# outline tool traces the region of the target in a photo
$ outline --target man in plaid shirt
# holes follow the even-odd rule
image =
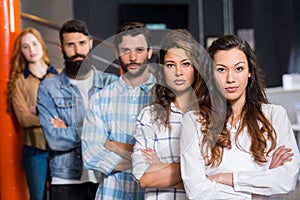
[[[117,55],[118,55],[121,67],[124,73],[119,80],[105,88],[91,98],[84,122],[82,138],[82,146],[84,166],[88,169],[100,171],[102,175],[95,199],[103,199],[107,200],[114,199],[137,199],[139,200],[144,198],[144,191],[134,179],[131,173],[132,169],[131,155],[135,141],[133,134],[135,132],[136,118],[140,111],[153,100],[151,89],[154,85],[156,81],[155,77],[149,72],[148,65],[148,61],[152,55],[152,50],[150,42],[150,35],[149,30],[145,28],[144,24],[136,22],[129,22],[120,27],[114,40]]]

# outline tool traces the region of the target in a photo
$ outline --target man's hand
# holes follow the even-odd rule
[[[56,116],[55,117],[50,119],[50,123],[52,124],[54,128],[67,128],[67,127],[63,120]]]
[[[106,149],[115,153],[122,157],[122,158],[118,164],[113,171],[115,172],[122,171],[130,170],[132,169],[132,165],[131,156],[133,149],[133,145],[114,141],[110,140],[106,140],[104,144],[104,146]]]
[[[111,140],[106,140],[104,144],[104,147],[110,151],[111,151],[128,160],[131,160],[131,155],[133,151],[133,145],[131,144],[129,144],[118,142]]]

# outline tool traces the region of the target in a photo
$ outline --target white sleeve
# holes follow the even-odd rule
[[[234,174],[234,190],[244,192],[249,192],[255,194],[268,195],[272,195],[287,194],[291,192],[295,189],[298,177],[298,173],[300,166],[300,161],[299,152],[296,140],[289,120],[286,111],[282,106],[268,106],[270,112],[267,112],[269,118],[272,124],[276,131],[277,135],[277,144],[275,149],[282,145],[284,145],[289,148],[292,148],[294,155],[291,162],[287,162],[282,166],[269,170],[263,172],[261,171],[241,171]]]
[[[245,199],[251,199],[251,195],[249,194],[239,192],[235,192],[233,188],[226,185],[213,182],[206,178],[205,167],[205,163],[200,153],[199,142],[199,137],[197,133],[200,125],[196,120],[196,116],[191,112],[189,112],[184,115],[182,123],[182,129],[180,142],[181,158],[181,173],[184,184],[185,189],[189,199],[205,200],[226,199],[236,200]]]
[[[141,154],[141,150],[146,148],[148,147],[153,148],[153,139],[154,129],[153,131],[154,124],[151,123],[152,119],[151,121],[150,107],[145,107],[140,113],[137,118],[136,126],[136,130],[134,134],[135,140],[136,140],[133,151],[132,156],[131,154],[132,159],[133,169],[132,173],[137,180],[139,180],[143,175],[150,165],[145,159],[145,157]]]

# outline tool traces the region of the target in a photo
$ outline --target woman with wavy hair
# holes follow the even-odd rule
[[[140,185],[145,188],[145,199],[187,199],[183,186],[180,174],[180,151],[179,147],[181,122],[183,114],[192,109],[197,109],[192,106],[198,105],[196,94],[205,93],[204,81],[199,72],[201,65],[200,57],[205,50],[200,48],[200,46],[189,32],[184,29],[175,29],[166,34],[161,44],[161,47],[158,53],[157,80],[159,80],[153,89],[155,100],[151,105],[143,109],[139,115],[137,121],[137,126],[135,136],[136,142],[132,156],[133,164],[133,174],[139,182]]]
[[[48,173],[48,154],[46,148],[46,143],[40,123],[36,108],[37,92],[40,81],[46,77],[57,74],[56,69],[50,65],[50,59],[49,59],[45,43],[39,31],[30,27],[23,30],[18,36],[15,42],[13,53],[11,60],[11,67],[8,85],[7,86],[7,111],[15,117],[20,125],[22,133],[21,133],[23,145],[22,156],[22,161],[29,190],[31,200],[42,200],[46,199],[46,184]]]
[[[300,163],[299,151],[289,119],[285,109],[281,106],[268,103],[264,90],[264,78],[263,73],[259,66],[255,55],[247,42],[238,36],[232,35],[227,35],[215,40],[207,50],[214,63],[205,66],[206,81],[209,91],[207,101],[202,103],[209,106],[209,110],[199,110],[203,112],[187,112],[182,121],[182,135],[180,143],[181,153],[181,171],[184,184],[189,199],[268,199],[278,196],[288,194],[294,190],[297,182]]]

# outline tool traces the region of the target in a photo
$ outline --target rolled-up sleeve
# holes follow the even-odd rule
[[[98,93],[92,96],[86,114],[83,125],[83,130],[81,138],[82,142],[82,148],[83,160],[85,168],[91,170],[96,170],[101,172],[107,175],[111,173],[122,158],[118,155],[106,149],[104,146],[106,139],[108,139],[108,131],[102,117],[103,112],[101,110],[101,105],[99,105],[99,100],[102,96]]]
[[[150,111],[148,106],[147,108],[143,109],[137,118],[136,129],[136,133],[135,131],[134,135],[136,142],[134,146],[134,150],[132,155],[133,169],[133,175],[138,181],[149,167],[150,165],[145,159],[141,152],[142,149],[146,149],[148,147],[152,148],[153,146],[153,139],[154,129],[153,131],[154,126],[151,122],[151,116]]]

